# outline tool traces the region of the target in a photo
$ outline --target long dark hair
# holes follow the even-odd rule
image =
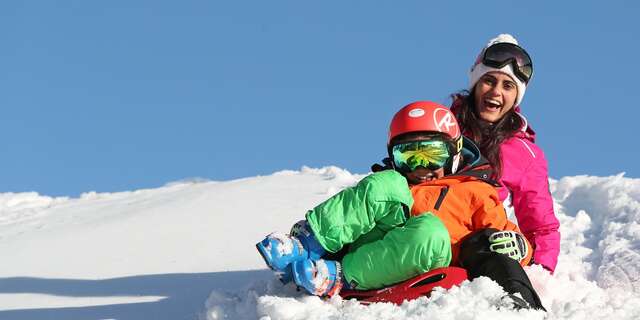
[[[502,163],[500,155],[500,144],[505,140],[511,137],[521,129],[524,123],[521,117],[516,113],[515,108],[511,108],[500,120],[495,123],[491,123],[481,119],[477,114],[476,109],[473,90],[470,92],[466,90],[458,93],[452,94],[453,104],[452,110],[456,117],[464,135],[475,141],[484,157],[488,160],[494,170],[493,179],[499,180],[502,174]]]

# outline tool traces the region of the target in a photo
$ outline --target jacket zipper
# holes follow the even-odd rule
[[[438,198],[435,204],[434,208],[435,210],[439,210],[443,201],[445,197],[448,192],[449,188],[448,186],[444,186],[446,187],[442,188]]]

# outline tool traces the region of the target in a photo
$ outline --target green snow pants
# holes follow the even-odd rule
[[[343,190],[308,212],[306,218],[320,244],[329,252],[336,252],[349,244],[349,250],[342,260],[342,265],[344,276],[352,288],[363,290],[379,288],[391,285],[436,268],[449,265],[451,258],[451,250],[450,237],[446,228],[439,218],[428,212],[413,217],[409,215],[413,200],[406,179],[396,171],[386,170],[365,177],[355,186]]]

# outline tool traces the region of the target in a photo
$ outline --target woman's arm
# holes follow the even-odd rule
[[[518,180],[512,181],[504,180],[505,186],[512,192],[512,203],[519,226],[523,233],[534,247],[534,253],[533,260],[535,264],[540,264],[551,272],[555,271],[560,248],[559,222],[555,215],[553,207],[553,200],[549,188],[547,161],[542,150],[532,143],[518,138],[531,154],[531,160],[526,167],[521,168]],[[508,154],[503,154],[503,157],[508,157]]]

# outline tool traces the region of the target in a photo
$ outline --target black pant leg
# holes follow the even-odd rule
[[[516,293],[520,293],[525,301],[531,306],[536,309],[540,309],[545,310],[540,299],[532,285],[526,273],[517,261],[505,255],[496,253],[491,253],[480,265],[471,266],[467,270],[471,279],[481,276],[485,276],[495,281],[504,288],[505,291],[512,294]]]
[[[460,259],[461,263],[468,273],[470,280],[480,276],[485,276],[495,281],[504,288],[505,291],[511,294],[520,293],[525,301],[532,307],[536,309],[546,310],[543,306],[541,301],[522,266],[515,260],[505,255],[492,252],[488,249],[489,245],[488,238],[496,229],[484,229],[473,234],[462,242],[460,253]]]

